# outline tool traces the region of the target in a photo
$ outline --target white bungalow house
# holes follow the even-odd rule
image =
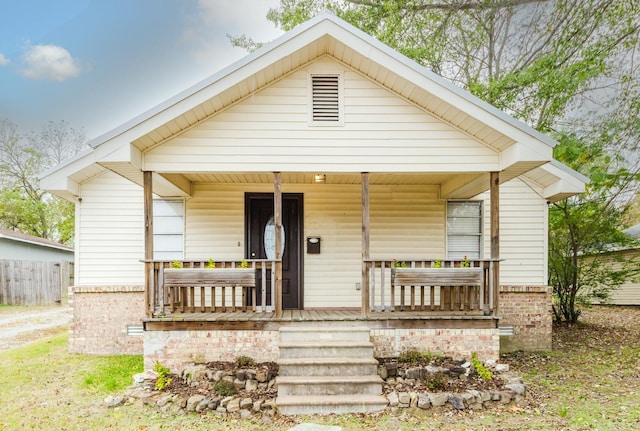
[[[551,297],[547,282],[547,203],[582,192],[587,179],[552,159],[553,140],[469,94],[328,12],[307,22],[204,81],[94,141],[90,150],[48,172],[41,181],[46,190],[76,202],[76,285],[71,289],[74,312],[70,343],[71,351],[89,353],[143,352],[147,368],[157,361],[175,369],[196,357],[206,360],[231,360],[242,353],[258,360],[281,360],[282,331],[294,326],[315,332],[324,327],[358,327],[367,330],[376,356],[391,356],[408,349],[429,350],[464,358],[475,352],[483,359],[498,358],[501,328],[511,331],[506,348],[548,349],[551,345]],[[183,269],[169,268],[178,260]]]

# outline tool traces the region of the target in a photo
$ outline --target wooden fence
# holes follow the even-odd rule
[[[60,302],[65,298],[68,286],[72,284],[73,270],[73,263],[65,261],[61,262],[13,260],[0,260],[0,304],[11,305],[48,305]]]

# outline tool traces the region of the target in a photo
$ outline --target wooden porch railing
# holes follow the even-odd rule
[[[469,260],[465,262],[459,259],[438,260],[434,259],[419,260],[409,259],[403,260],[372,259],[364,261],[370,274],[370,311],[401,311],[460,312],[481,313],[485,315],[492,315],[496,312],[498,293],[497,267],[499,260]]]
[[[150,282],[147,288],[147,316],[152,317],[181,313],[193,313],[239,311],[272,312],[275,307],[274,293],[276,260],[246,260],[246,269],[243,268],[243,261],[215,261],[215,268],[208,268],[209,260],[188,260],[180,261],[181,269],[172,268],[174,261],[158,260],[146,262],[150,277]]]

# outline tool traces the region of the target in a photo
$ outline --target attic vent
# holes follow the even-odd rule
[[[340,110],[339,75],[311,75],[312,99],[312,122],[317,123],[333,123],[340,122]]]

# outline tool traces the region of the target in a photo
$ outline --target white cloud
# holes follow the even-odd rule
[[[4,66],[9,64],[10,63],[9,59],[5,57],[1,52],[0,54],[0,66]]]
[[[73,58],[67,50],[57,45],[36,45],[27,47],[22,59],[25,67],[21,72],[22,75],[30,79],[39,80],[50,80],[61,81],[78,76],[83,71],[80,66],[78,60]]]

